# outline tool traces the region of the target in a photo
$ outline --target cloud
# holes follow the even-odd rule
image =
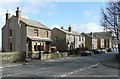
[[[53,24],[52,26],[51,24],[51,29],[56,28],[60,28],[62,26],[58,24]]]
[[[92,23],[82,24],[83,25],[79,24],[74,24],[73,26],[73,30],[76,30],[78,32],[83,32],[87,33],[92,32],[102,32],[103,31],[103,27],[91,22]]]
[[[89,16],[93,13],[90,11],[85,11],[82,13],[86,16]]]
[[[71,24],[72,28],[72,30],[80,33],[85,32],[85,33],[96,32],[102,32],[103,31],[103,27],[91,22],[92,23],[82,24]],[[61,28],[61,25],[57,24],[53,24],[51,27],[52,30],[54,27],[59,28]],[[68,26],[64,26],[63,26],[65,30],[66,28],[67,30]]]

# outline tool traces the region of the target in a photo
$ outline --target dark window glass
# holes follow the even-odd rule
[[[46,31],[46,35],[48,38],[48,31]]]
[[[12,43],[10,43],[10,51],[12,51]]]
[[[34,35],[37,36],[38,36],[38,29],[34,29]]]
[[[12,35],[12,29],[10,29],[10,33],[9,33],[11,37]]]

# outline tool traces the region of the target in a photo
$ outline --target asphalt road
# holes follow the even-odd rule
[[[100,62],[110,58],[114,56],[116,54],[114,53],[106,53],[104,54],[97,54],[90,56],[77,56],[71,57],[64,59],[57,59],[46,61],[40,61],[38,60],[30,62],[29,64],[17,66],[15,67],[3,68],[2,71],[2,77],[53,77],[57,78],[62,77],[60,78],[65,77],[118,77],[118,69],[107,67],[101,64]]]

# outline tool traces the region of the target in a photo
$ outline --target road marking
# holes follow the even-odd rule
[[[75,72],[71,72],[68,74],[73,74]]]
[[[78,71],[75,71],[76,74]]]
[[[83,69],[79,69],[78,71],[83,71]]]
[[[88,69],[95,66],[99,65],[101,63],[97,63],[97,64],[92,65],[88,67],[84,68],[71,72],[68,73],[60,76],[61,77],[63,77],[74,74],[75,73],[80,72],[84,70]]]
[[[68,75],[66,74],[62,75],[59,77],[64,77]]]

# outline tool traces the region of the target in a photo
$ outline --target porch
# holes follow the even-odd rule
[[[49,38],[33,37],[27,37],[27,47],[26,54],[28,58],[40,58],[41,53],[49,53],[52,40]]]

